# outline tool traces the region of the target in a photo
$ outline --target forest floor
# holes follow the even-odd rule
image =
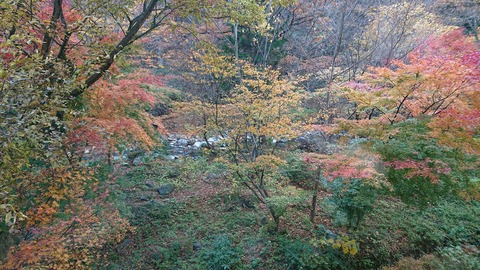
[[[169,165],[163,160],[133,167],[123,176],[119,178],[117,200],[122,202],[119,208],[128,218],[137,230],[115,248],[110,260],[108,269],[206,269],[216,263],[211,261],[209,266],[204,264],[213,260],[215,249],[225,252],[231,249],[232,254],[241,250],[242,256],[227,258],[230,262],[244,269],[272,269],[272,263],[265,264],[275,253],[276,246],[272,241],[274,237],[265,230],[270,222],[267,208],[245,190],[234,187],[222,170],[193,159],[188,159],[181,161],[168,161]],[[279,231],[283,236],[297,238],[312,238],[312,228],[308,219],[310,201],[306,201],[301,207],[297,206],[289,209],[282,220]],[[320,211],[317,216],[318,224],[328,224],[332,221]],[[175,186],[169,195],[160,195],[158,189],[169,185]],[[286,269],[286,266],[279,264],[276,269]],[[191,163],[183,170],[184,163]],[[223,247],[214,247],[221,243]],[[325,192],[320,197],[329,195]],[[171,163],[177,162],[176,166]]]

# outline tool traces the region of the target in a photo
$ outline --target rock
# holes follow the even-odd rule
[[[149,201],[150,199],[147,195],[143,194],[140,196],[140,200],[143,201]]]
[[[136,166],[141,165],[144,163],[145,163],[145,159],[144,156],[141,156],[134,158],[132,162],[132,164]]]
[[[214,144],[219,140],[215,137],[211,137],[210,139],[209,137],[207,141],[212,144]]]
[[[167,196],[171,193],[172,193],[174,189],[174,185],[172,184],[165,184],[161,186],[157,189],[157,190],[159,194],[163,196]]]
[[[201,250],[202,246],[201,243],[197,242],[194,242],[193,245],[193,249],[194,251],[198,251]]]
[[[188,144],[189,143],[187,139],[180,139],[177,141],[177,145],[184,147],[186,147]]]
[[[117,246],[117,249],[116,247],[118,253],[123,253],[128,247],[129,246],[134,242],[133,239],[128,238],[124,240],[121,244]]]
[[[169,160],[175,160],[179,158],[179,156],[175,155],[168,155],[167,158]]]
[[[198,141],[193,144],[194,148],[200,148],[205,146],[208,144],[204,141]]]
[[[148,181],[144,184],[149,188],[155,188],[156,184],[154,181]]]
[[[268,222],[268,220],[266,216],[263,216],[260,221],[260,223],[262,226],[267,224]]]
[[[167,114],[171,112],[170,108],[165,104],[161,103],[156,103],[152,109],[151,108],[150,114],[155,117],[162,116]]]
[[[224,174],[216,173],[208,173],[206,176],[207,179],[212,180],[220,179],[223,175]]]

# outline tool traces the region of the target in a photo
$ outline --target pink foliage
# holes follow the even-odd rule
[[[395,169],[396,170],[406,170],[410,171],[404,177],[409,178],[419,177],[428,179],[433,183],[439,183],[439,174],[448,175],[451,171],[450,167],[446,164],[442,162],[437,160],[432,160],[428,158],[420,161],[410,159],[404,160],[396,160],[392,162],[387,162],[386,165]]]
[[[331,155],[324,155],[309,153],[304,156],[304,161],[309,165],[311,170],[321,170],[324,176],[328,181],[332,181],[338,178],[349,179],[374,179],[379,177],[380,173],[375,169],[379,161],[379,156],[375,154],[359,150],[352,153],[338,153]]]

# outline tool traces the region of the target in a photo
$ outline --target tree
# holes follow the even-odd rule
[[[367,66],[388,66],[392,60],[405,58],[407,54],[426,41],[429,36],[434,35],[440,35],[447,31],[447,27],[441,25],[439,17],[430,11],[429,7],[421,1],[412,1],[377,6],[372,13],[371,11],[368,15],[371,19],[364,34],[358,39],[358,44],[353,53],[356,58],[360,59],[367,56],[360,68],[360,71],[364,71]]]
[[[475,189],[475,177],[480,147],[478,139],[479,125],[479,102],[475,96],[479,85],[479,53],[474,42],[471,38],[463,36],[459,29],[438,38],[433,38],[408,55],[408,62],[393,61],[391,67],[374,68],[358,82],[346,84],[347,95],[355,102],[357,108],[356,113],[352,114],[353,119],[340,121],[339,128],[348,130],[357,136],[367,138],[369,148],[381,154],[388,168],[387,175],[397,194],[406,200],[428,204],[443,196],[458,195],[462,190]]]
[[[0,102],[0,118],[1,134],[0,143],[5,148],[0,154],[1,163],[0,168],[0,188],[2,192],[2,205],[11,200],[7,195],[15,179],[21,178],[32,159],[50,159],[55,165],[62,148],[62,142],[69,122],[78,116],[77,108],[81,107],[83,93],[108,73],[121,52],[176,16],[195,16],[200,14],[201,1],[161,1],[157,0],[141,1],[123,1],[121,5],[112,5],[103,1],[87,0],[36,0],[32,1],[11,0],[0,3],[0,83],[1,87]],[[5,213],[11,215],[16,212],[9,211]]]
[[[42,224],[48,228],[56,212],[66,211],[71,208],[73,212],[83,208],[86,203],[71,196],[81,196],[94,176],[84,173],[83,161],[76,154],[83,153],[86,144],[94,142],[108,148],[137,134],[144,145],[150,145],[153,131],[151,119],[146,115],[144,104],[152,102],[152,97],[138,83],[146,83],[140,76],[134,77],[138,82],[115,78],[117,67],[114,62],[122,58],[122,53],[161,26],[171,22],[180,17],[201,15],[202,1],[166,1],[152,0],[142,1],[130,0],[115,4],[93,0],[9,0],[0,2],[0,143],[2,147],[0,154],[0,214],[6,225],[0,227],[0,234],[4,235],[5,231],[15,231],[14,227],[17,221],[26,218],[22,213],[30,213],[26,226]],[[120,125],[128,125],[131,129],[130,133],[120,129]],[[67,228],[62,225],[53,231],[58,233]],[[125,101],[133,98],[135,105]],[[133,112],[141,116],[135,118]],[[29,249],[28,244],[21,248]]]
[[[460,1],[444,0],[436,1],[434,6],[437,13],[441,15],[446,24],[453,25],[465,28],[466,32],[474,36],[477,44],[479,44],[480,40],[478,31],[480,20],[480,2],[477,0],[464,0]]]
[[[270,69],[261,70],[247,63],[242,63],[242,81],[236,84],[228,96],[224,97],[220,103],[211,104],[198,102],[187,104],[193,114],[193,118],[201,119],[200,132],[221,137],[220,144],[224,144],[226,149],[217,151],[224,161],[228,163],[232,179],[236,185],[240,185],[251,191],[262,204],[266,205],[274,222],[274,229],[277,230],[280,222],[280,218],[291,199],[288,195],[288,187],[278,179],[277,167],[285,162],[277,155],[276,150],[279,140],[287,140],[299,133],[300,127],[295,120],[295,112],[299,103],[301,95],[297,92],[293,84],[285,79],[281,78],[278,71]],[[235,68],[231,67],[232,73],[228,74],[235,74]],[[212,62],[203,62],[203,64],[212,64]],[[206,60],[212,58],[206,56]]]
[[[314,181],[314,191],[312,196],[310,216],[310,220],[313,224],[316,214],[318,194],[321,186],[325,181],[330,182],[339,181],[342,185],[342,193],[358,181],[360,186],[379,187],[386,184],[384,180],[384,175],[377,169],[381,163],[379,155],[370,153],[360,148],[351,150],[350,148],[340,149],[337,153],[330,155],[326,155],[314,153],[308,153],[304,154],[304,161],[310,169],[316,173]],[[355,214],[357,219],[357,226],[364,214],[365,213],[353,208],[357,205],[350,205],[344,208],[346,208],[350,226]],[[353,209],[350,213],[348,212]]]

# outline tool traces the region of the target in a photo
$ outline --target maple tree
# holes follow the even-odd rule
[[[392,61],[392,67],[384,67],[374,68],[358,82],[347,84],[348,95],[356,104],[355,120],[344,120],[339,123],[340,129],[346,129],[356,135],[368,138],[370,148],[381,153],[389,168],[387,174],[390,181],[397,188],[396,192],[404,198],[425,203],[434,201],[443,195],[453,195],[475,184],[476,161],[480,150],[478,138],[479,124],[479,107],[477,95],[479,84],[479,52],[471,38],[462,35],[461,30],[456,30],[437,38],[433,38],[408,55],[408,62]]]
[[[195,16],[200,15],[201,1],[160,1],[156,0],[144,1],[125,1],[120,5],[111,5],[103,1],[49,0],[38,0],[32,1],[11,0],[0,3],[0,42],[1,118],[2,135],[0,141],[5,150],[0,155],[2,162],[1,168],[2,213],[9,216],[16,217],[11,195],[12,179],[23,178],[24,166],[29,166],[29,159],[48,158],[52,160],[63,155],[62,146],[63,138],[71,120],[76,119],[85,92],[103,77],[110,75],[108,71],[115,68],[114,61],[122,57],[121,53],[157,28],[166,24],[176,17],[190,15]],[[123,121],[139,134],[143,133],[134,122]],[[150,143],[146,136],[141,136],[144,143]],[[123,90],[113,87],[112,91]],[[148,122],[143,126],[148,129]],[[104,81],[103,88],[107,89]],[[88,94],[92,97],[96,94]]]
[[[249,189],[255,195],[259,201],[267,206],[274,221],[275,229],[278,229],[281,214],[285,207],[281,198],[287,198],[281,182],[276,179],[276,168],[285,162],[276,155],[277,140],[287,140],[298,134],[301,128],[295,120],[295,111],[302,96],[297,92],[293,83],[280,77],[279,71],[271,69],[258,69],[248,63],[244,62],[241,69],[242,79],[227,92],[222,92],[220,97],[212,100],[196,101],[185,104],[180,107],[190,110],[191,119],[197,119],[197,131],[205,136],[218,135],[221,139],[219,143],[225,145],[226,150],[216,149],[217,154],[225,154],[222,160],[228,164],[231,174],[235,183]],[[202,61],[196,69],[207,74],[212,74],[213,81],[235,76],[237,71],[234,64],[224,63],[229,58],[213,57],[208,53],[215,53],[211,51],[201,57]]]
[[[310,169],[315,172],[314,187],[314,191],[312,196],[310,216],[310,220],[313,224],[316,214],[318,193],[324,181],[330,182],[339,181],[342,183],[343,187],[342,191],[353,184],[358,184],[354,181],[360,181],[360,185],[367,185],[373,187],[379,187],[386,186],[385,177],[377,168],[381,163],[379,154],[373,154],[362,149],[358,148],[353,150],[345,149],[338,149],[336,153],[329,155],[313,153],[308,153],[304,154],[304,161]],[[360,220],[360,216],[357,220],[357,225]]]
[[[134,141],[145,147],[152,147],[153,126],[162,128],[160,123],[155,123],[145,110],[156,100],[146,89],[151,85],[159,85],[158,79],[145,72],[133,73],[124,78],[116,78],[118,67],[114,64],[130,46],[175,17],[197,14],[199,1],[125,1],[120,5],[112,5],[103,1],[38,0],[30,1],[12,0],[0,2],[0,142],[2,149],[0,156],[0,214],[6,225],[6,230],[3,225],[0,233],[4,235],[5,231],[19,233],[18,228],[25,230],[42,225],[46,232],[50,227],[52,234],[45,235],[42,241],[23,243],[19,254],[27,255],[30,249],[37,249],[47,242],[51,248],[45,253],[32,253],[33,259],[18,260],[19,265],[9,266],[15,268],[38,263],[45,254],[55,252],[55,243],[63,243],[66,251],[73,248],[70,241],[65,241],[64,236],[55,235],[68,227],[65,222],[54,221],[58,213],[68,214],[83,209],[87,203],[76,197],[83,197],[95,177],[90,173],[85,172],[82,156],[87,147],[98,147],[99,152],[108,155],[111,149]],[[18,222],[28,217],[17,229]],[[87,231],[89,225],[78,231]]]
[[[87,94],[88,101],[86,105],[88,109],[87,114],[74,120],[71,125],[67,141],[69,146],[68,157],[71,162],[74,157],[80,161],[86,148],[91,149],[90,154],[95,150],[100,155],[105,155],[110,165],[112,152],[117,149],[132,147],[150,149],[155,145],[154,136],[156,132],[163,132],[163,126],[148,113],[157,100],[153,93],[149,91],[149,87],[159,87],[162,83],[158,76],[151,75],[147,70],[137,69],[139,70],[111,82],[103,80],[99,81]]]

